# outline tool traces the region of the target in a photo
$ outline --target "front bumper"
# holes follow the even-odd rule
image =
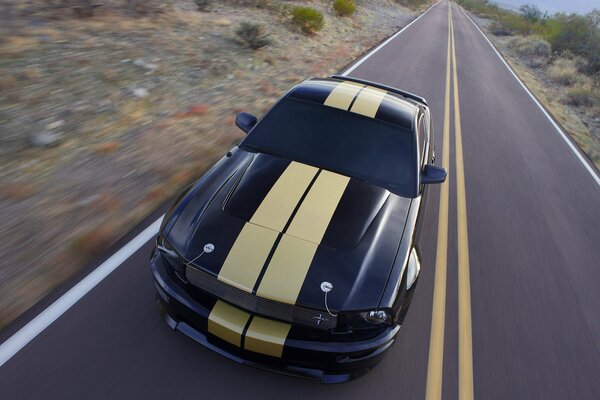
[[[238,363],[280,373],[319,380],[324,383],[339,383],[354,379],[366,373],[378,363],[387,349],[394,343],[400,326],[387,328],[376,336],[366,340],[354,341],[326,341],[306,340],[296,337],[288,337],[285,341],[284,349],[281,358],[269,356],[242,349],[223,340],[208,331],[208,320],[211,310],[191,297],[168,273],[161,257],[155,253],[151,259],[151,267],[157,292],[157,302],[164,319],[171,328],[179,331],[201,344]]]

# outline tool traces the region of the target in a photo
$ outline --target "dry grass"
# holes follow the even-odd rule
[[[512,49],[530,66],[534,68],[538,68],[547,64],[548,60],[551,55],[551,48],[550,44],[540,38],[533,36],[517,36],[510,38],[507,42],[507,46]]]
[[[34,49],[40,44],[37,38],[29,36],[14,36],[5,38],[0,42],[0,55],[13,55],[29,51]]]
[[[567,104],[578,107],[591,107],[595,105],[600,104],[600,97],[598,93],[594,91],[592,87],[588,85],[578,85],[568,89],[565,97]]]
[[[115,231],[112,226],[106,225],[101,225],[90,229],[76,236],[70,246],[70,251],[76,255],[85,255],[91,259],[102,254],[102,253],[115,239]]]
[[[4,76],[0,76],[0,90],[9,90],[15,88],[18,84],[17,80],[14,76],[10,75],[6,75]]]
[[[29,81],[35,81],[39,80],[42,76],[43,75],[40,69],[36,67],[28,67],[30,68],[25,68],[20,72],[19,77],[24,80]]]
[[[33,188],[29,185],[23,183],[17,182],[10,182],[0,186],[0,198],[23,200],[30,197],[34,192]]]
[[[516,51],[520,55],[526,57],[549,57],[551,54],[551,47],[549,43],[542,39],[535,36],[513,36],[507,43],[508,46]]]
[[[553,61],[551,65],[547,68],[546,72],[549,78],[550,78],[555,82],[563,86],[586,85],[591,83],[588,77],[578,71],[577,67],[578,63],[576,59],[560,57]]]
[[[112,141],[114,142],[107,142],[96,145],[94,149],[97,154],[104,155],[108,155],[115,152],[119,149],[120,145],[120,143],[116,142]]]

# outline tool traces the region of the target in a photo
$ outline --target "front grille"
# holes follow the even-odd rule
[[[325,313],[309,308],[279,302],[263,298],[244,291],[220,281],[215,277],[201,270],[186,264],[186,277],[192,285],[216,297],[224,300],[250,312],[298,325],[302,325],[316,329],[325,330],[330,330],[336,327],[337,322],[337,318]]]

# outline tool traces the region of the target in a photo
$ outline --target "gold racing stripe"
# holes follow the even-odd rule
[[[315,182],[296,214],[286,233],[293,236],[318,244],[320,243],[341,198],[351,178],[328,171],[323,170]]]
[[[324,103],[324,105],[337,108],[344,110],[348,110],[349,107],[357,93],[366,86],[352,82],[343,82],[337,85],[328,96]]]
[[[249,223],[246,223],[232,247],[218,275],[219,280],[248,292],[252,291],[278,235],[283,229],[301,198],[312,180],[318,171],[317,168],[292,161],[265,197],[254,214]]]
[[[311,264],[319,244],[325,232],[349,181],[347,177],[327,171],[322,171],[310,190],[295,216],[288,230],[283,236],[268,266],[257,291],[257,295],[273,300],[291,304],[295,303]]]
[[[247,292],[252,292],[257,279],[272,248],[278,236],[278,232],[270,229],[255,225],[251,223],[246,223],[231,249],[218,275],[218,279],[230,285],[238,288]]]
[[[257,295],[269,299],[290,304],[295,304],[297,298],[317,248],[318,244],[310,242],[284,234],[268,266],[257,291]]]
[[[381,103],[387,92],[383,90],[376,88],[367,87],[360,92],[353,105],[350,111],[369,117],[374,118]]]
[[[290,324],[280,322],[255,316],[252,320],[247,331],[244,343],[244,349],[271,356],[280,358],[283,351],[285,341],[291,327]]]
[[[208,331],[212,334],[230,343],[239,347],[241,346],[241,340],[243,331],[251,315],[220,300],[218,300],[214,306],[209,316],[208,323]]]
[[[275,230],[281,232],[285,226],[303,194],[310,183],[318,171],[318,168],[296,162],[291,162],[265,197],[255,212],[250,221],[251,223]]]
[[[287,232],[282,236],[257,290],[259,296],[290,304],[295,304],[319,244],[346,188],[350,178],[331,172],[323,170],[314,183],[293,219]],[[249,223],[245,225],[229,253],[219,274],[220,280],[250,293],[275,242],[316,173],[316,168],[293,162],[282,175],[260,205]],[[275,357],[281,356],[291,325],[259,317],[253,317],[245,336],[244,349]],[[209,332],[235,345],[240,346],[243,331],[250,318],[249,314],[219,300],[208,318]]]

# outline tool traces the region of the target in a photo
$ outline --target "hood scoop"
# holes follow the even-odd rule
[[[350,250],[356,247],[390,195],[388,191],[361,181],[313,167],[264,154],[258,154],[230,192],[224,205],[224,211],[229,215],[247,222],[257,223],[255,216],[260,207],[261,221],[257,224],[309,241],[337,250]],[[328,221],[322,238],[303,237],[295,234],[293,226],[306,225],[311,217],[318,219],[325,217]],[[281,210],[288,210],[285,220],[281,221]],[[272,223],[264,217],[270,213],[274,214]]]

